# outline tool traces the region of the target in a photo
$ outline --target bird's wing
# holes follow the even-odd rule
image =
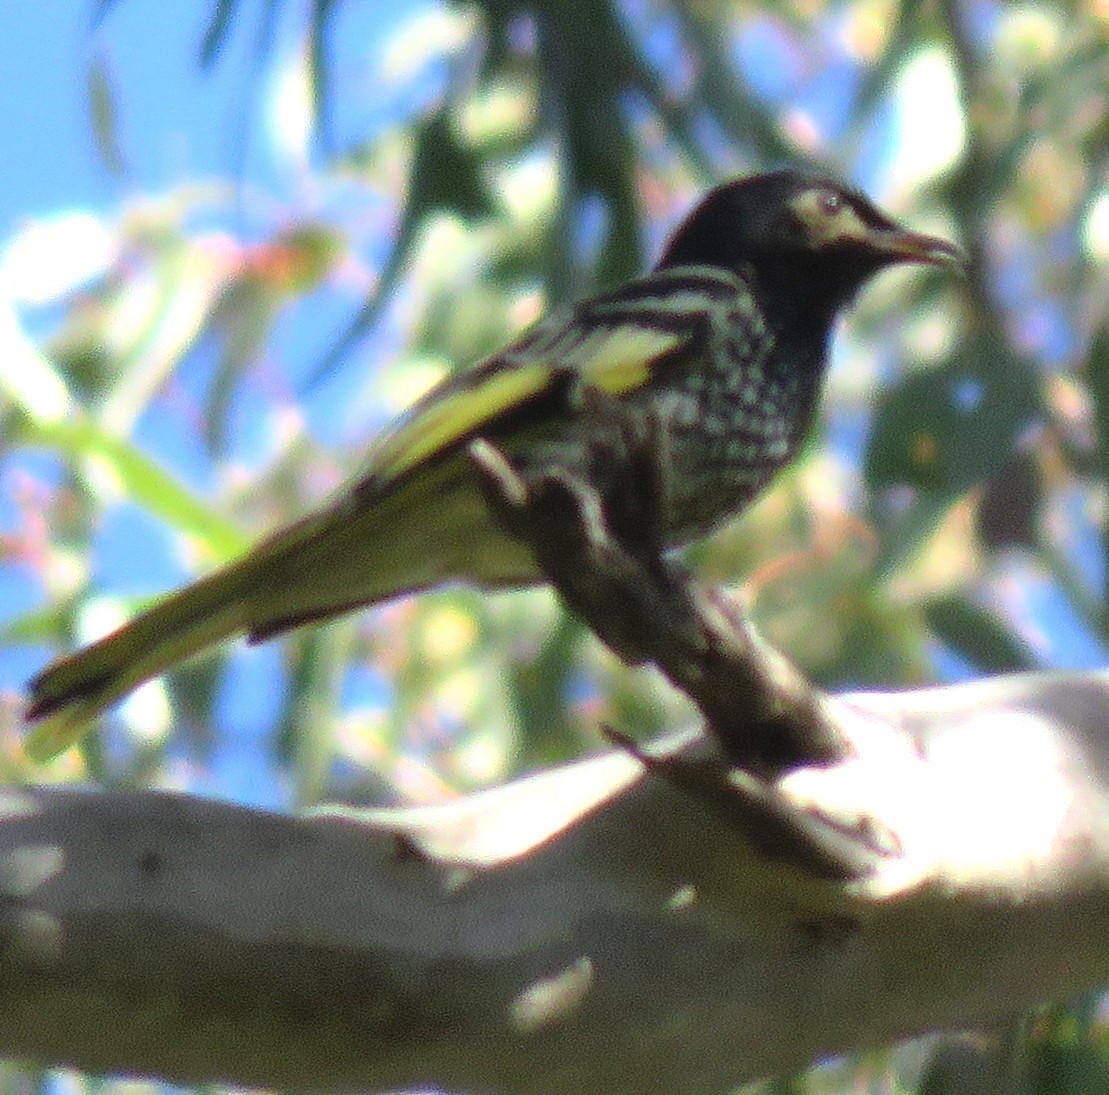
[[[252,553],[258,563],[292,557],[308,543],[396,498],[401,482],[457,455],[470,440],[485,436],[495,441],[511,438],[514,419],[526,433],[529,419],[541,423],[564,412],[567,381],[594,386],[618,397],[662,377],[669,367],[691,366],[699,354],[715,352],[712,342],[746,287],[735,275],[709,268],[686,267],[655,273],[542,319],[512,345],[435,387],[374,444],[361,475],[337,489],[329,503],[255,546]],[[561,406],[542,406],[558,400]]]
[[[539,322],[514,344],[440,385],[425,396],[375,445],[358,491],[375,493],[428,461],[494,429],[502,420],[554,394],[568,378],[619,397],[656,380],[666,362],[683,359],[699,348],[716,312],[730,306],[744,287],[734,275],[710,269],[678,268],[633,281],[614,291],[588,300]]]

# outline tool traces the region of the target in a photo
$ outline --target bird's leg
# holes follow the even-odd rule
[[[653,519],[639,501],[613,509],[583,474],[581,465],[568,466],[547,462],[540,471],[518,470],[491,444],[478,440],[469,452],[482,473],[490,505],[508,533],[531,546],[541,570],[550,578],[566,602],[624,662],[634,665],[657,659],[657,636],[682,633],[691,617],[683,583],[672,580],[672,565],[658,552],[651,552],[640,535],[626,541],[614,535],[613,524],[625,531],[652,535]],[[621,486],[610,462],[604,476],[610,488]],[[685,644],[697,642],[695,630],[682,636]]]
[[[826,763],[842,758],[848,749],[824,712],[823,699],[787,660],[758,636],[731,596],[698,582],[680,562],[665,554],[667,464],[664,431],[656,416],[599,393],[582,393],[583,408],[590,417],[589,452],[560,463],[553,446],[546,461],[516,468],[489,442],[476,441],[469,452],[481,471],[490,505],[508,532],[531,546],[539,565],[569,606],[628,664],[652,661],[697,704],[731,762],[768,776],[802,764]]]

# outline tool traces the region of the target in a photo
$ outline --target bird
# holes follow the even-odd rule
[[[651,272],[543,317],[507,347],[436,385],[372,445],[361,473],[307,516],[262,540],[237,560],[164,598],[106,637],[45,667],[28,685],[26,752],[37,758],[51,757],[77,741],[106,709],[144,682],[198,653],[238,635],[257,642],[297,627],[454,581],[495,588],[541,582],[534,556],[493,518],[468,448],[477,439],[496,445],[519,469],[580,461],[590,438],[572,387],[594,389],[634,413],[647,412],[660,424],[668,455],[665,533],[669,546],[680,547],[709,533],[744,509],[794,457],[811,426],[825,377],[834,322],[870,278],[885,267],[908,263],[958,267],[965,261],[957,245],[898,225],[859,191],[809,171],[789,168],[732,179],[711,189],[677,225]]]

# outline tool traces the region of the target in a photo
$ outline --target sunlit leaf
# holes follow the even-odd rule
[[[127,433],[206,329],[232,271],[234,254],[215,253],[203,244],[184,240],[171,233],[150,247],[150,262],[144,273],[123,283],[105,318],[101,338],[114,353],[112,380],[102,399],[98,417],[116,433]]]
[[[109,435],[88,419],[69,420],[62,422],[36,422],[24,417],[17,427],[15,440],[22,444],[44,446],[57,450],[73,463],[93,457],[105,460],[117,477],[125,496],[163,519],[177,532],[195,538],[214,561],[223,561],[241,552],[250,541],[233,523],[222,517],[210,501],[196,497],[127,440]]]
[[[5,622],[0,628],[0,641],[13,644],[34,644],[41,643],[57,645],[70,633],[74,606],[68,602],[60,602],[52,605],[23,614]]]
[[[911,562],[927,543],[931,541],[958,500],[958,495],[950,493],[924,493],[915,496],[907,507],[897,510],[891,515],[884,514],[874,522],[881,532],[880,548],[874,565],[874,578],[884,582]]]

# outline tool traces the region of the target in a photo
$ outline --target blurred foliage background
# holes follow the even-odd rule
[[[839,336],[821,424],[800,463],[746,516],[691,553],[700,571],[744,589],[762,630],[822,686],[892,688],[1022,668],[1101,666],[1109,631],[1105,472],[1109,456],[1109,190],[1109,5],[1103,0],[1011,4],[989,0],[760,1],[558,0],[425,3],[371,35],[353,0],[290,4],[208,0],[198,40],[164,43],[210,70],[228,63],[228,42],[248,40],[240,101],[227,103],[228,165],[223,179],[186,177],[160,193],[129,189],[126,81],[112,63],[113,20],[132,0],[94,3],[85,93],[99,157],[124,194],[113,216],[71,210],[23,227],[0,253],[1,664],[11,681],[111,627],[149,598],[235,555],[266,529],[290,520],[356,470],[372,433],[439,377],[491,351],[550,306],[641,272],[696,194],[724,178],[789,162],[808,164],[858,184],[905,222],[961,240],[973,257],[965,283],[922,271],[888,273],[867,290]],[[489,596],[447,589],[254,649],[237,644],[140,690],[83,746],[42,772],[21,757],[18,692],[5,693],[0,755],[7,780],[77,779],[190,788],[284,809],[328,801],[431,801],[599,746],[602,721],[644,737],[690,718],[688,707],[651,673],[620,667],[543,589]],[[774,1091],[901,1090],[954,1091],[940,1065],[979,1060],[971,1042],[926,1060],[915,1050],[821,1070]],[[1096,1010],[1087,1003],[1043,1016],[1036,1059],[1069,1061],[1086,1086],[1053,1086],[1067,1068],[1028,1068],[1026,1091],[1088,1091],[1107,1086]],[[245,168],[259,140],[279,166],[280,187]]]

